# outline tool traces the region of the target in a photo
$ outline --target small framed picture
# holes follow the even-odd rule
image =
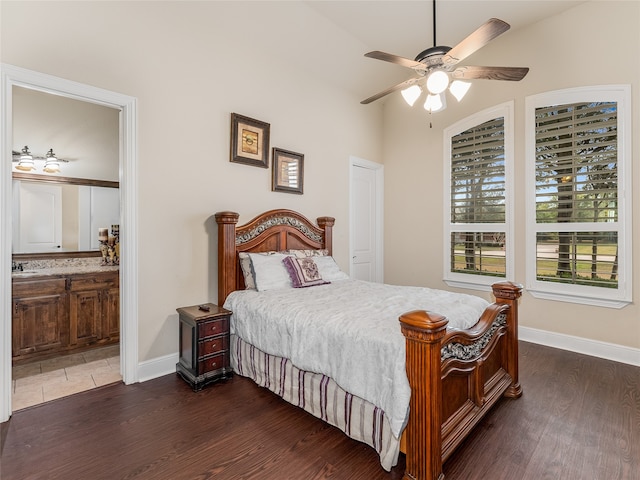
[[[269,150],[270,124],[234,113],[231,113],[231,144],[230,161],[233,162],[256,166],[265,168],[269,168]]]
[[[273,166],[272,191],[276,191],[299,194],[303,194],[304,162],[304,155],[279,148],[273,148]]]

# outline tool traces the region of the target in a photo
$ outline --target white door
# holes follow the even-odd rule
[[[383,282],[382,212],[383,188],[382,165],[364,160],[351,157],[351,178],[350,182],[351,198],[350,225],[350,247],[351,255],[350,276],[355,279],[377,282]]]
[[[14,244],[18,247],[19,252],[47,252],[60,251],[62,240],[62,186],[24,182],[20,182],[19,195],[15,208],[19,209],[19,226],[16,233],[20,236]]]

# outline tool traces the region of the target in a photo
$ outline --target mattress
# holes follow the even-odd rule
[[[410,391],[405,369],[405,339],[400,330],[399,315],[414,310],[426,310],[445,315],[449,321],[449,328],[467,329],[475,324],[488,304],[484,299],[474,296],[418,287],[397,286],[353,280],[340,280],[330,284],[304,288],[286,288],[260,292],[253,290],[235,291],[228,296],[224,306],[233,312],[231,319],[231,332],[266,354],[289,359],[297,369],[327,376],[345,391],[380,408],[388,420],[393,436],[399,438],[408,418]]]

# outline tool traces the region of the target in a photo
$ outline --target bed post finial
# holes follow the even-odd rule
[[[401,330],[406,339],[406,370],[411,389],[410,410],[409,420],[406,429],[406,469],[403,480],[441,480],[445,477],[442,472],[442,404],[441,357],[441,342],[446,333],[447,319],[440,315],[425,311],[419,310],[406,313],[400,316]]]
[[[228,295],[235,290],[236,284],[236,266],[235,257],[236,253],[235,246],[235,229],[239,218],[239,214],[234,212],[224,211],[215,214],[215,218],[218,225],[218,257],[219,261],[218,268],[218,299],[217,303],[222,306]]]
[[[511,376],[512,382],[504,394],[506,397],[517,398],[522,395],[522,388],[519,382],[519,371],[518,358],[519,354],[518,345],[518,301],[522,294],[522,285],[507,281],[496,283],[492,285],[492,290],[498,304],[505,304],[509,306],[507,313],[507,355],[508,369],[507,373]]]
[[[332,229],[335,223],[335,218],[326,216],[317,218],[317,224],[324,232],[324,239],[325,247],[328,251],[330,256],[332,253]]]

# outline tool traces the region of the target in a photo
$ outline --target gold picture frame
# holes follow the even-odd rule
[[[231,141],[230,162],[239,163],[265,168],[269,167],[270,124],[235,113],[231,113]]]
[[[273,160],[272,191],[275,191],[298,194],[303,194],[304,166],[304,155],[302,154],[274,147],[272,156]]]

